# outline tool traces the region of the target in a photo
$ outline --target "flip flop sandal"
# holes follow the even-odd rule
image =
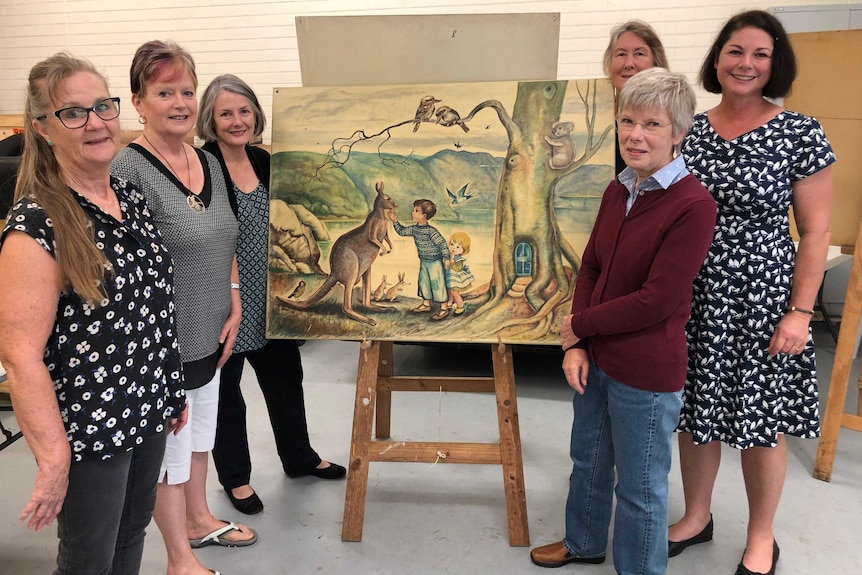
[[[252,535],[251,539],[245,540],[235,541],[222,538],[222,536],[233,531],[244,532],[244,531],[231,522],[226,525],[210,533],[204,537],[199,539],[190,539],[189,541],[191,548],[196,549],[214,545],[226,547],[242,547],[254,544],[257,540],[257,535],[255,531],[246,527]]]

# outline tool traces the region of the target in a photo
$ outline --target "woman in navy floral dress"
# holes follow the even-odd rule
[[[749,521],[745,551],[736,574],[774,573],[779,553],[772,528],[786,472],[785,434],[811,439],[820,433],[814,351],[809,324],[828,249],[832,193],[831,164],[836,160],[818,121],[783,108],[764,98],[780,98],[789,93],[796,71],[796,60],[782,24],[766,12],[751,11],[735,15],[721,30],[701,69],[700,80],[706,91],[722,94],[718,106],[697,116],[682,149],[688,169],[708,188],[718,203],[718,218],[712,247],[694,286],[692,313],[687,329],[689,368],[679,429],[679,443],[686,513],[669,531],[669,556],[680,554],[687,546],[712,540],[711,496],[720,461],[721,441],[740,450],[749,506]],[[800,236],[798,251],[790,237],[788,211],[791,206]]]

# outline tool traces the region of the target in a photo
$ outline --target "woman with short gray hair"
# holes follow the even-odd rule
[[[715,200],[687,170],[678,150],[695,107],[695,95],[683,76],[655,67],[635,75],[621,91],[617,124],[619,147],[628,166],[606,189],[592,233],[581,261],[571,311],[562,324],[563,372],[574,391],[570,453],[573,463],[565,515],[565,537],[560,541],[531,550],[531,560],[541,567],[557,567],[570,563],[603,563],[606,557],[614,491],[617,495],[613,540],[614,567],[620,575],[664,575],[667,565],[667,515],[668,479],[672,457],[672,438],[682,404],[680,392],[685,382],[687,353],[684,329],[691,303],[692,283],[710,246],[716,211]]]

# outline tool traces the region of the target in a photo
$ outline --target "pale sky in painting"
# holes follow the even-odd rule
[[[385,134],[354,146],[353,151],[376,153],[381,142],[380,152],[404,155],[429,156],[443,149],[457,149],[456,142],[464,151],[489,153],[503,158],[508,146],[506,133],[493,109],[483,109],[467,124],[470,130],[467,134],[458,126],[447,127],[424,122],[414,134],[412,121],[422,98],[430,95],[441,101],[435,106],[449,106],[465,118],[477,104],[490,99],[499,100],[511,116],[517,92],[517,82],[442,84],[432,85],[311,88],[277,88],[274,93],[272,151],[300,150],[326,154],[337,137],[349,138],[357,130],[363,130],[366,135],[376,134],[385,128],[406,121],[411,122],[390,130],[391,139],[385,142]],[[584,110],[574,82],[570,82],[560,120],[574,122],[576,146],[583,142]],[[612,93],[608,82],[599,79],[596,86],[599,91],[597,124],[599,132],[612,121]]]

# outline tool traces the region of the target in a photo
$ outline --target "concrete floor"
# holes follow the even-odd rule
[[[244,549],[205,548],[196,552],[204,564],[227,575],[288,574],[469,574],[548,573],[530,562],[527,548],[509,547],[501,472],[499,466],[408,463],[371,464],[362,542],[341,542],[345,482],[286,478],[277,459],[260,393],[247,368],[244,386],[251,410],[250,426],[254,467],[252,483],[266,506],[262,515],[244,516],[233,510],[211,471],[209,479],[210,504],[215,516],[245,522],[259,532],[259,543]],[[778,572],[784,575],[862,573],[862,548],[857,531],[862,517],[862,434],[842,429],[831,484],[810,477],[818,442],[789,438],[788,477],[775,529],[782,553]],[[571,420],[570,390],[563,380],[558,355],[515,353],[515,362],[530,534],[533,546],[559,540],[563,533],[563,511],[570,465],[567,453]],[[310,340],[302,349],[306,377],[305,386],[311,442],[323,457],[346,465],[348,460],[358,353],[358,343]],[[494,398],[489,394],[400,393],[393,396],[392,437],[397,440],[495,441],[497,432]],[[36,466],[24,440],[0,453],[0,575],[46,574],[53,571],[57,542],[53,527],[35,535],[16,520],[31,490]],[[714,501],[715,540],[691,549],[669,562],[668,574],[733,574],[743,551],[747,513],[738,454],[727,447]],[[487,350],[395,346],[395,374],[490,375],[490,355]],[[166,554],[154,523],[149,529],[142,574],[164,574]],[[817,333],[822,398],[824,402],[835,347],[827,332]],[[677,462],[670,476],[670,517],[679,517],[683,504]],[[557,573],[613,574],[611,557],[603,566],[566,566]],[[856,402],[854,369],[847,409]],[[7,427],[15,427],[10,413],[0,414]]]

